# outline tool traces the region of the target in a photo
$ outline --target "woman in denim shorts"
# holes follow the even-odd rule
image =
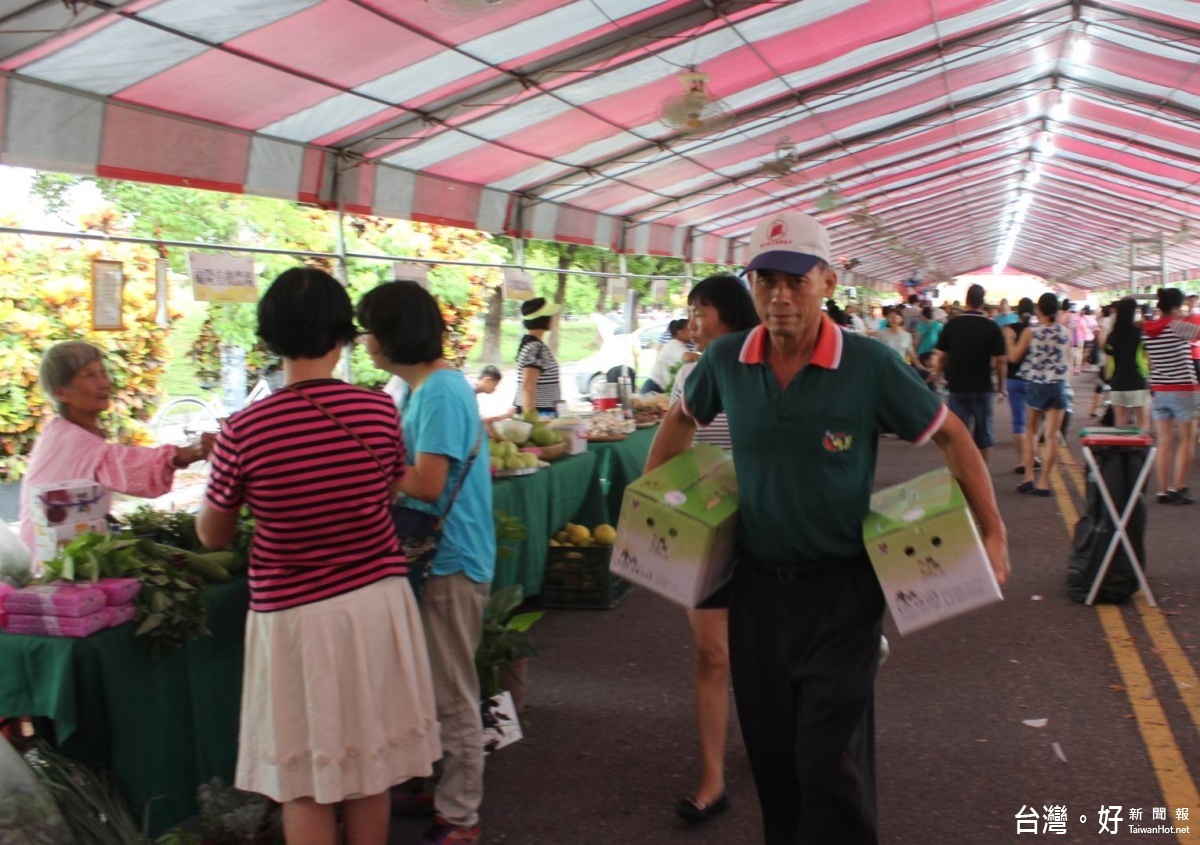
[[[1011,363],[1022,362],[1017,374],[1025,381],[1026,421],[1022,460],[1024,476],[1016,491],[1044,497],[1050,497],[1049,480],[1056,464],[1059,433],[1068,404],[1066,381],[1070,368],[1070,335],[1067,329],[1054,321],[1059,308],[1056,296],[1047,292],[1037,301],[1038,325],[1024,331],[1016,341],[1009,341],[1008,358]],[[1045,439],[1047,446],[1040,486],[1036,484],[1034,459],[1038,429],[1044,417],[1046,421]]]

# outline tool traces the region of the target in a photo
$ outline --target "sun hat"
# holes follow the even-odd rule
[[[820,261],[831,263],[831,247],[828,232],[824,226],[812,216],[799,212],[782,212],[763,219],[756,226],[750,238],[748,250],[749,260],[745,270],[775,270],[798,276],[804,275]]]
[[[537,297],[524,301],[521,306],[521,312],[523,319],[527,321],[550,316],[557,314],[561,311],[562,306],[549,301],[541,297]]]

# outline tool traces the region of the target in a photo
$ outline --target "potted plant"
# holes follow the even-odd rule
[[[544,615],[543,611],[514,613],[523,600],[523,586],[516,584],[493,593],[485,608],[481,640],[476,655],[476,666],[480,681],[481,697],[487,699],[507,690],[513,694],[514,704],[523,697],[526,670],[521,664],[538,654],[536,646],[527,633],[531,626]],[[511,686],[505,684],[510,679],[517,681]]]

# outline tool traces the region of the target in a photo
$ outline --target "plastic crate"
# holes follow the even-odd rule
[[[633,585],[608,570],[612,547],[550,547],[539,600],[543,608],[575,608],[610,609],[630,590]]]

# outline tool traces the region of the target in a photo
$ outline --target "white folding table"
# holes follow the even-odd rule
[[[1149,606],[1158,606],[1146,579],[1143,568],[1128,534],[1128,522],[1140,500],[1154,462],[1156,450],[1154,438],[1143,433],[1125,432],[1115,430],[1111,432],[1084,432],[1081,442],[1083,455],[1106,510],[1114,523],[1114,532],[1086,600],[1086,604],[1092,605],[1119,546],[1123,546],[1137,577],[1142,592]],[[1119,512],[1092,450],[1099,447],[1147,449],[1145,460],[1129,494],[1123,511]]]

